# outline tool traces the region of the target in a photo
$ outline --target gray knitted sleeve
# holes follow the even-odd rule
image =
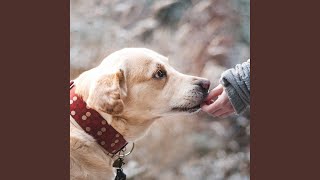
[[[222,73],[220,82],[225,88],[227,92],[230,101],[237,114],[244,112],[247,107],[250,106],[250,59],[245,62],[241,64],[236,65],[236,67],[231,69],[229,69]]]

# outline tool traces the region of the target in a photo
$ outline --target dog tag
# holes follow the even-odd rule
[[[117,169],[117,173],[115,179],[116,180],[126,180],[126,175],[122,170],[122,168],[118,168],[120,169]]]
[[[121,168],[124,163],[125,165],[123,158],[118,158],[118,159],[114,161],[113,166],[113,167],[117,168]]]

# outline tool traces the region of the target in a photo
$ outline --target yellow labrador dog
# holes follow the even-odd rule
[[[88,179],[93,180],[110,179],[114,179],[115,175],[112,165],[116,158],[115,154],[129,142],[133,142],[142,137],[154,121],[160,118],[170,115],[180,113],[192,113],[200,110],[200,105],[206,96],[211,83],[206,79],[187,75],[180,73],[170,66],[167,58],[151,50],[143,48],[126,48],[115,52],[104,59],[100,65],[83,73],[73,81],[72,86],[73,93],[70,89],[70,105],[74,109],[70,109],[70,179]]]

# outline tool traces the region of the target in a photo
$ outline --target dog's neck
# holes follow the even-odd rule
[[[133,115],[129,113],[124,113],[117,115],[112,115],[99,110],[95,109],[108,123],[110,125],[118,132],[122,135],[127,142],[133,142],[144,136],[151,125],[154,121],[156,119],[158,119],[158,117],[150,119],[150,116],[146,117],[142,117],[141,114],[137,115]],[[87,80],[90,79],[86,77],[89,75],[85,72],[76,79],[75,78],[74,82],[78,88],[76,90],[76,94],[78,94],[85,101],[86,101],[88,97],[89,85],[90,81]]]
[[[112,116],[106,113],[100,111],[99,113],[100,113],[102,117],[111,119],[111,121],[109,121],[110,125],[120,133],[122,134],[125,139],[129,142],[134,142],[139,139],[145,135],[149,128],[156,118],[153,119],[140,117],[136,118],[130,116],[120,115],[116,116],[114,115]]]
[[[82,97],[75,93],[76,88],[74,82],[70,81],[70,115],[72,118],[70,119],[71,123],[78,127],[82,129],[88,134],[94,138],[108,153],[113,154],[117,153],[121,150],[126,146],[128,142],[124,138],[120,132],[119,132],[106,122],[106,118],[102,117],[101,114],[87,106],[86,102],[82,98]]]

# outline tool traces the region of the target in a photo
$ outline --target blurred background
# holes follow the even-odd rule
[[[127,47],[146,47],[169,57],[171,65],[180,72],[192,75],[205,77],[211,80],[211,89],[217,85],[220,76],[223,71],[247,60],[250,56],[250,0],[244,0],[111,0],[70,0],[70,61],[71,65],[70,74],[70,79],[74,79],[82,72],[98,65],[104,57],[117,50]],[[174,118],[160,120],[154,123],[146,136],[137,142],[134,151],[128,158],[124,170],[129,180],[246,180],[250,179],[250,111],[241,116],[233,116],[223,119],[218,119],[201,112],[191,116],[178,116]]]

